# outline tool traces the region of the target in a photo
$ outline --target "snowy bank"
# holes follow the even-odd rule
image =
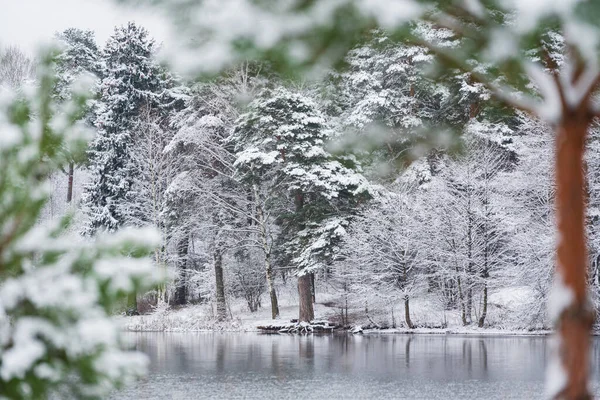
[[[469,335],[548,335],[551,331],[543,326],[530,325],[519,320],[513,316],[526,314],[526,306],[529,293],[522,287],[512,287],[491,293],[488,314],[489,325],[482,328],[476,327],[476,321],[468,326],[463,326],[458,310],[443,310],[433,297],[422,296],[411,301],[411,316],[416,328],[412,329],[407,328],[402,318],[403,303],[376,307],[374,301],[366,314],[364,308],[351,308],[348,312],[349,318],[347,323],[340,318],[341,310],[335,293],[322,292],[317,294],[318,301],[314,304],[315,312],[315,321],[327,321],[339,331],[350,331],[358,326],[364,334],[446,334]],[[196,332],[207,331],[260,332],[261,328],[269,327],[273,329],[261,329],[273,332],[291,329],[298,317],[298,301],[294,286],[292,284],[280,289],[280,317],[275,320],[271,319],[270,307],[263,307],[251,313],[244,301],[232,299],[228,307],[228,320],[217,322],[214,304],[202,304],[172,309],[165,305],[158,307],[150,314],[135,316],[118,316],[124,330],[135,331]]]

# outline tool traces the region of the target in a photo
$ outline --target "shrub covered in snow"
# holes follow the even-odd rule
[[[50,195],[48,188],[50,175],[68,163],[70,156],[85,149],[86,133],[82,123],[89,87],[76,84],[68,102],[57,104],[51,96],[55,81],[53,54],[48,53],[41,62],[36,87],[26,88],[19,94],[0,91],[0,237],[0,397],[18,399],[59,397],[100,398],[116,387],[125,384],[144,372],[146,360],[143,355],[126,350],[118,329],[108,313],[121,297],[155,284],[160,280],[143,256],[160,240],[154,232],[123,230],[117,235],[101,235],[93,240],[81,240],[70,228],[74,215],[69,215],[50,223],[40,224],[40,214]]]

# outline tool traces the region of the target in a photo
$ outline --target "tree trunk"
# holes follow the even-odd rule
[[[414,325],[412,323],[410,316],[409,297],[410,296],[405,296],[404,300],[405,316],[405,321],[409,329],[413,329],[414,327]]]
[[[216,302],[217,318],[220,322],[227,318],[227,309],[225,297],[225,293],[222,261],[223,255],[221,250],[216,250],[214,254],[215,283],[216,287]]]
[[[311,277],[309,273],[304,273],[303,271],[299,271],[298,280],[299,310],[299,322],[309,322],[314,319],[313,298]],[[294,201],[296,214],[300,215],[303,209],[304,201],[304,196],[301,190],[296,190]],[[304,224],[299,224],[300,231],[304,228]]]
[[[314,273],[310,273],[311,292],[311,296],[313,304],[314,303],[316,303],[316,296],[315,291],[316,293],[315,279],[315,275]]]
[[[133,294],[128,295],[127,300],[126,315],[139,315],[138,309],[137,306],[137,297],[136,293],[131,293]]]
[[[461,280],[459,277],[457,280],[457,285],[459,297],[460,307],[461,305],[461,318],[463,325],[467,325],[467,323],[465,305],[463,293],[462,291]]]
[[[311,322],[314,318],[314,314],[312,298],[311,287],[311,283],[309,274],[298,275],[299,310],[299,322]]]
[[[484,255],[483,268],[481,276],[484,281],[483,298],[483,310],[478,322],[478,327],[483,328],[487,314],[488,298],[488,286],[487,284],[489,276],[489,258],[490,242],[488,222],[490,217],[488,197],[487,184],[487,172],[486,175],[486,188],[484,202],[485,211],[484,234]]]
[[[468,216],[468,234],[467,244],[468,258],[467,275],[465,279],[465,283],[467,288],[466,311],[466,317],[465,321],[470,325],[472,321],[472,306],[473,302],[472,289],[472,275],[474,270],[473,251],[473,232],[474,220],[473,214],[471,210],[471,195],[472,194],[468,193],[468,208],[467,212]]]
[[[485,319],[487,314],[488,298],[488,291],[487,284],[484,284],[483,295],[483,310],[478,322],[478,327],[482,328],[484,325]]]
[[[553,295],[558,306],[563,308],[550,311],[559,317],[556,322],[559,339],[559,355],[562,366],[566,374],[566,384],[555,398],[560,399],[591,399],[588,389],[590,333],[594,317],[588,302],[586,286],[587,260],[587,250],[584,220],[585,216],[584,181],[583,161],[585,141],[591,118],[579,109],[565,113],[556,133],[556,211],[558,230],[558,240],[556,260],[557,284],[560,289]]]
[[[187,263],[189,247],[189,238],[186,234],[177,244],[177,269],[179,274],[175,283],[175,288],[172,299],[170,299],[170,304],[173,306],[180,306],[187,303]]]
[[[75,163],[71,162],[69,163],[68,178],[68,179],[67,200],[66,198],[67,203],[71,203],[72,202],[73,194],[74,174],[74,164]]]
[[[279,317],[279,311],[277,295],[275,290],[274,283],[271,260],[271,247],[268,241],[267,222],[264,213],[257,185],[253,185],[254,198],[256,203],[256,212],[259,225],[259,229],[263,251],[265,258],[265,270],[267,282],[271,305],[272,319],[275,319]]]
[[[275,319],[279,317],[279,311],[277,295],[274,286],[274,282],[270,257],[265,257],[266,276],[271,305],[272,319]]]
[[[466,320],[467,324],[471,324],[472,323],[473,303],[472,289],[469,285],[469,287],[467,290],[466,312]]]

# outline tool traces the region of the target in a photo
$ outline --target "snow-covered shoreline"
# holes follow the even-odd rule
[[[362,308],[350,310],[352,317],[348,323],[353,327],[360,326],[363,334],[432,334],[513,336],[517,335],[540,336],[553,332],[543,326],[522,325],[506,316],[514,311],[520,297],[515,295],[518,291],[513,289],[508,294],[506,290],[491,295],[492,302],[488,310],[488,324],[483,328],[478,328],[475,323],[464,327],[458,310],[441,310],[434,299],[424,297],[412,299],[411,306],[412,321],[417,327],[413,329],[407,328],[402,319],[396,318],[396,328],[392,328],[394,319],[390,317],[390,310],[371,307],[367,316]],[[208,303],[172,308],[164,304],[155,308],[152,313],[135,316],[116,316],[123,330],[137,332],[260,332],[259,326],[287,327],[298,315],[298,302],[294,286],[290,284],[280,290],[280,317],[275,320],[271,319],[270,307],[263,307],[251,313],[243,301],[231,301],[228,305],[228,319],[221,322],[217,321],[214,304]],[[320,301],[314,304],[316,320],[328,321],[335,325],[345,325],[340,318],[340,309],[334,305],[335,295],[324,291],[317,294]],[[404,304],[396,304],[396,310],[402,310]],[[336,332],[345,332],[349,330],[335,329]],[[271,333],[277,333],[278,329],[273,329]]]
[[[508,330],[493,328],[455,327],[457,328],[423,328],[405,329],[401,328],[379,329],[370,329],[362,331],[365,334],[408,334],[431,335],[462,335],[485,336],[547,336],[552,334],[553,330]]]
[[[277,334],[277,331],[266,332],[258,327],[274,325],[283,326],[292,325],[290,319],[246,319],[236,318],[221,322],[208,318],[195,318],[191,316],[192,312],[188,310],[169,311],[137,316],[120,316],[116,317],[124,331],[133,332],[179,332],[183,333],[216,332],[254,333]],[[375,328],[352,326],[352,328],[359,328],[360,334],[369,335],[461,335],[484,336],[547,336],[553,333],[553,330],[541,329],[534,330],[520,329],[480,328],[472,326],[459,326],[444,328],[435,328],[417,327],[412,329],[406,328]],[[353,329],[338,328],[334,330],[332,334],[352,334]]]
[[[479,328],[475,329],[449,328],[445,329],[431,328],[416,328],[412,329],[394,328],[386,329],[365,329],[360,333],[364,335],[431,335],[484,336],[549,336],[554,332],[550,330],[536,330],[532,331],[524,330],[506,330],[491,328]],[[125,327],[124,330],[128,332],[143,333],[155,333],[159,332],[172,333],[247,333],[274,334],[280,334],[276,332],[264,332],[256,327],[252,328],[237,326],[233,324],[228,326],[220,324],[210,328],[189,329],[181,328],[170,328],[160,329],[150,328],[146,329],[140,326],[136,327]],[[314,334],[353,334],[350,330],[344,329],[339,329],[331,333],[318,332]],[[593,336],[600,336],[600,332],[595,332]]]

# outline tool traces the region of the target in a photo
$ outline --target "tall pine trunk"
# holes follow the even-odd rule
[[[313,296],[313,286],[310,274],[299,271],[298,280],[299,310],[299,322],[309,322],[314,319]],[[304,203],[304,196],[302,192],[298,190],[295,194],[295,205],[296,213],[299,214],[302,212]],[[300,230],[304,229],[304,225],[301,223]]]
[[[225,295],[225,287],[224,282],[222,261],[223,257],[222,251],[219,249],[214,252],[214,264],[215,276],[216,298],[216,302],[217,320],[221,321],[227,319],[227,313]]]
[[[67,203],[71,203],[73,198],[73,194],[74,176],[74,164],[75,163],[71,162],[69,163],[68,178],[67,199],[66,198]]]
[[[316,303],[316,290],[315,279],[315,275],[314,273],[310,273],[311,289],[311,294],[312,302],[315,303]]]
[[[591,399],[588,389],[590,333],[594,318],[587,299],[587,250],[585,226],[584,171],[583,162],[586,134],[592,119],[581,106],[578,110],[566,111],[556,133],[556,212],[559,237],[556,258],[557,284],[563,288],[552,296],[564,297],[555,300],[565,308],[551,311],[558,313],[557,330],[559,334],[559,358],[567,377],[565,387],[555,398],[560,399]]]
[[[178,258],[177,262],[178,276],[176,283],[174,294],[170,302],[171,305],[180,306],[186,304],[187,300],[187,262],[189,247],[189,236],[185,235],[177,244],[177,252]]]
[[[299,322],[311,322],[314,318],[314,313],[312,297],[311,288],[311,279],[309,274],[298,275],[299,310]]]

